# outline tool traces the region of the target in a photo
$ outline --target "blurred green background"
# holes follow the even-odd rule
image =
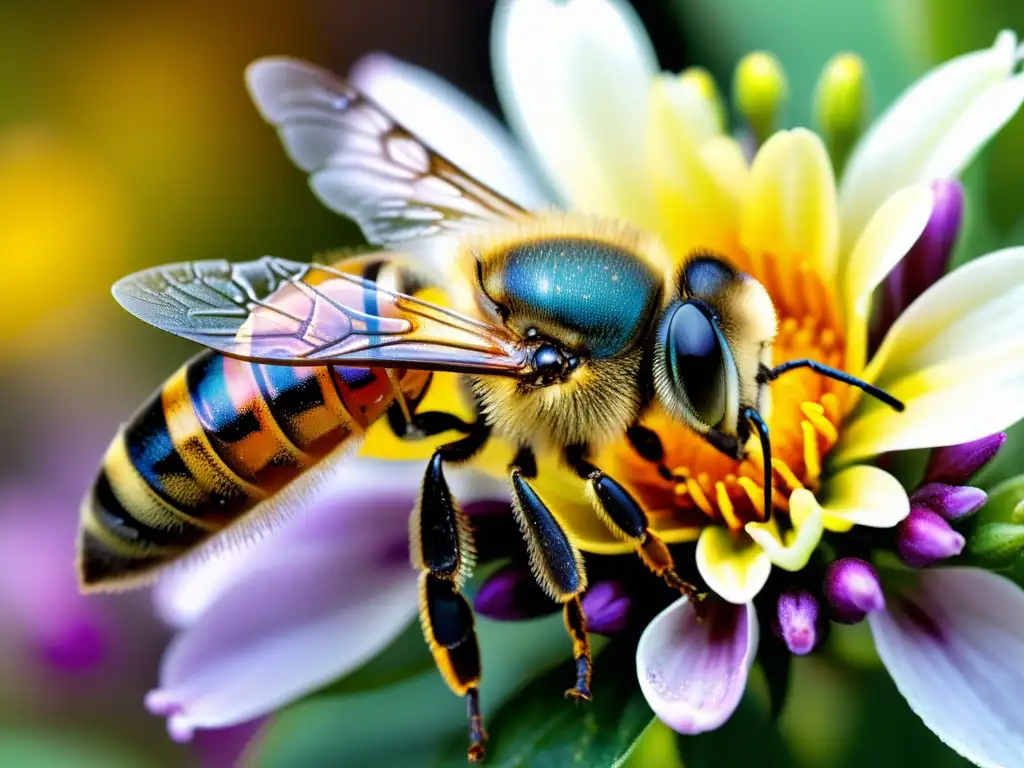
[[[161,721],[144,712],[141,696],[153,685],[166,632],[151,615],[146,595],[79,601],[73,591],[73,535],[79,499],[118,423],[191,352],[190,346],[133,320],[110,299],[109,284],[120,275],[139,268],[185,259],[250,258],[267,253],[304,260],[319,250],[359,241],[354,227],[319,206],[252,107],[241,83],[242,68],[257,56],[280,53],[306,58],[341,72],[363,52],[382,49],[437,71],[494,109],[487,50],[491,3],[480,0],[293,0],[212,4],[195,0],[61,2],[9,0],[0,5],[0,385],[3,396],[0,486],[0,766],[169,766],[197,764],[196,753],[168,742]],[[704,64],[727,89],[736,59],[751,49],[769,49],[782,60],[791,81],[790,122],[808,123],[812,88],[822,65],[838,50],[856,50],[869,64],[876,106],[886,104],[929,65],[958,53],[989,45],[1000,28],[1024,29],[1024,9],[1014,0],[810,3],[799,0],[636,0],[667,69]],[[688,742],[683,751],[694,764],[824,765],[963,764],[916,721],[876,663],[863,634],[853,629],[833,639],[828,656],[797,662],[793,702],[782,718],[781,734],[768,725],[757,691],[725,731]],[[968,226],[958,259],[1023,239],[1024,120],[1017,117],[968,173]],[[654,732],[635,764],[662,764],[676,744]],[[1007,450],[991,477],[1007,475],[1020,462]]]

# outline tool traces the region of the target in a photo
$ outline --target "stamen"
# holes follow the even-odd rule
[[[790,468],[781,458],[772,458],[772,467],[786,483],[791,491],[804,488],[803,485]]]
[[[686,481],[686,486],[692,500],[702,512],[710,517],[714,516],[713,509],[708,499],[703,490],[698,483],[691,478]]]
[[[746,494],[752,505],[759,516],[763,520],[765,516],[763,498],[763,489],[755,481],[748,477],[740,477],[737,482]]]
[[[805,402],[801,404],[801,410],[820,435],[826,439],[830,446],[838,440],[838,432],[832,422],[825,417],[825,409],[821,404],[809,402]]]
[[[819,453],[817,432],[811,422],[807,421],[801,421],[801,425],[804,441],[804,461],[808,484],[815,487],[821,472],[821,466]]]
[[[733,505],[726,488],[725,483],[720,481],[715,484],[716,494],[716,500],[724,520],[730,529],[734,531],[738,531],[743,527],[743,523],[737,518]]]

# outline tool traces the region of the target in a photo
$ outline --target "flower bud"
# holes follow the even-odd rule
[[[986,493],[980,489],[971,486],[951,485],[943,483],[933,482],[922,486],[910,496],[911,505],[925,507],[939,514],[947,520],[952,521],[968,516],[976,512],[985,504],[987,497]]]
[[[999,570],[1013,566],[1024,550],[1024,524],[992,522],[977,526],[971,535],[967,545],[967,550],[972,562],[986,568]]]
[[[840,174],[867,121],[869,102],[869,80],[865,64],[861,58],[851,53],[842,53],[833,57],[826,65],[817,83],[814,108],[815,115],[837,176]]]
[[[780,62],[774,55],[766,52],[753,52],[744,57],[736,68],[734,80],[734,94],[737,109],[748,125],[758,146],[764,142],[777,128],[788,96],[788,83]]]
[[[926,482],[935,482],[959,485],[966,482],[994,458],[1006,440],[1006,435],[1003,431],[970,442],[933,449],[925,475]]]
[[[794,588],[782,592],[778,597],[773,631],[785,644],[791,653],[798,655],[805,655],[812,651],[823,639],[828,625],[818,600],[806,589]]]
[[[474,603],[475,611],[480,615],[500,621],[513,621],[533,618],[557,611],[559,607],[537,584],[526,564],[513,563],[498,570],[483,583],[477,593]]]
[[[717,118],[719,130],[725,131],[727,117],[725,106],[715,80],[708,70],[701,67],[690,67],[682,72],[679,76],[679,81],[697,93],[711,108],[713,113]]]
[[[880,581],[875,569],[867,562],[858,558],[848,557],[837,560],[830,564],[825,574],[824,589],[826,599],[832,609],[832,618],[838,622],[846,624],[855,624],[864,619],[867,614],[885,608],[885,601]]]
[[[929,566],[947,558],[960,554],[965,544],[965,538],[952,528],[944,518],[929,508],[921,506],[913,506],[908,516],[898,525],[896,542],[897,550],[902,560],[910,566],[919,568]]]
[[[613,635],[625,630],[633,602],[622,582],[612,581],[602,581],[591,586],[582,597],[582,604],[587,620],[588,631],[604,635]]]
[[[962,224],[964,192],[957,179],[932,181],[933,197],[933,209],[926,227],[910,250],[889,274],[883,284],[881,308],[872,330],[873,347],[877,347],[885,333],[895,320],[912,302],[945,273]]]

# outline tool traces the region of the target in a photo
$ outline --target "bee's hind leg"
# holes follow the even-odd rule
[[[531,568],[537,582],[552,599],[563,604],[565,625],[572,640],[574,658],[576,665],[576,680],[574,686],[566,691],[566,697],[590,700],[591,660],[589,641],[586,630],[586,619],[580,598],[588,583],[581,554],[529,482],[537,473],[536,461],[531,449],[522,448],[509,466],[515,516],[527,543]]]
[[[443,464],[467,461],[483,447],[491,431],[482,419],[469,427],[468,436],[437,448],[427,466],[418,502],[410,519],[410,552],[413,566],[422,571],[419,580],[420,617],[424,635],[444,680],[454,693],[465,698],[469,723],[469,743],[467,755],[470,762],[480,762],[484,756],[487,737],[479,707],[480,655],[471,606],[460,590],[472,570],[474,555],[473,534],[468,520],[451,493],[443,473]]]
[[[673,557],[666,544],[649,526],[649,521],[642,507],[622,485],[589,462],[587,446],[576,445],[567,447],[564,459],[577,475],[586,481],[586,495],[592,506],[605,524],[616,536],[632,543],[644,564],[656,575],[662,578],[671,588],[676,589],[688,597],[700,615],[701,611],[700,596],[696,587],[683,579],[677,574]]]

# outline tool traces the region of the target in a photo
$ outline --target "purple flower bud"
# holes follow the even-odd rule
[[[956,179],[942,179],[931,182],[934,195],[933,209],[929,220],[923,232],[902,260],[890,273],[883,284],[882,306],[872,330],[872,349],[876,349],[885,333],[895,320],[912,302],[945,273],[962,225],[964,194],[961,184]]]
[[[964,484],[994,458],[1006,439],[1005,432],[999,432],[970,442],[938,448],[932,451],[925,476],[925,482],[937,482],[958,485]]]
[[[818,600],[806,589],[794,588],[780,593],[777,603],[777,611],[773,626],[774,633],[783,641],[792,654],[805,655],[813,650],[823,639],[828,625]]]
[[[602,581],[591,586],[582,598],[582,604],[587,620],[588,631],[604,635],[614,635],[624,630],[627,624],[633,601],[623,584],[617,581]]]
[[[936,482],[932,482],[921,487],[910,496],[911,505],[925,507],[939,514],[947,520],[953,521],[972,514],[980,509],[986,502],[987,494],[980,489],[970,486],[952,485]]]
[[[867,562],[858,558],[848,557],[837,560],[830,564],[825,574],[824,587],[825,596],[832,609],[832,618],[838,622],[846,624],[854,624],[860,622],[869,613],[880,610],[885,607],[885,601],[880,581],[875,569]]]
[[[485,581],[477,593],[474,603],[475,611],[482,616],[501,621],[512,621],[530,619],[557,611],[559,607],[537,584],[526,564],[514,563],[499,569]]]
[[[904,562],[913,567],[925,567],[960,553],[965,545],[965,538],[952,528],[944,518],[927,507],[914,506],[908,516],[897,527],[897,551]]]

